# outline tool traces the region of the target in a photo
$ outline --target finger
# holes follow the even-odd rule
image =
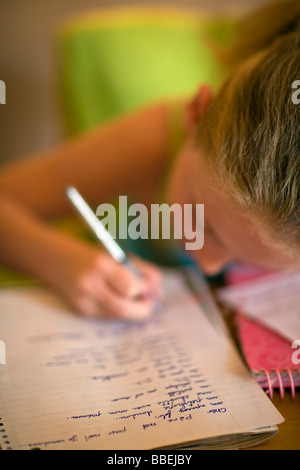
[[[96,318],[94,317],[104,316],[103,313],[102,309],[96,299],[91,296],[84,294],[82,294],[78,296],[76,300],[72,302],[75,307],[77,312],[87,317]]]
[[[81,291],[80,299],[77,302],[82,313],[87,316],[94,317],[98,317],[115,318],[131,320],[138,320],[146,318],[154,311],[154,305],[150,298],[145,295],[137,299],[128,297],[121,295],[101,277],[93,276]]]
[[[150,299],[145,296],[138,299],[133,299],[120,295],[107,284],[103,284],[100,289],[97,290],[95,299],[99,306],[99,316],[102,316],[112,318],[128,320],[141,320],[150,316],[153,311],[153,304]]]
[[[139,258],[135,257],[131,257],[132,261],[137,267],[144,278],[148,283],[149,288],[161,299],[163,297],[162,284],[162,272],[160,268],[152,263],[144,261]]]
[[[105,305],[109,305],[109,310],[107,310],[107,315],[112,318],[124,320],[139,321],[145,320],[150,317],[154,310],[153,303],[149,298],[145,297],[139,300],[135,300],[122,297],[118,297],[113,293],[107,291],[104,299]]]
[[[149,281],[146,277],[142,275],[140,276],[136,273],[131,271],[126,265],[122,265],[115,262],[111,265],[111,269],[105,273],[105,278],[108,285],[117,293],[122,296],[127,298],[136,299],[145,296],[149,290]]]

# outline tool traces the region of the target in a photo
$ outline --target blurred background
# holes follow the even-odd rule
[[[75,15],[91,10],[117,9],[118,7],[150,5],[152,7],[168,6],[188,9],[191,13],[204,12],[214,15],[243,14],[267,2],[263,0],[192,0],[152,1],[98,0],[0,0],[0,79],[6,82],[6,105],[0,105],[0,140],[1,144],[0,159],[1,164],[21,158],[33,152],[40,152],[56,144],[66,137],[67,133],[60,102],[58,98],[58,75],[57,52],[54,36],[54,32],[58,24]]]

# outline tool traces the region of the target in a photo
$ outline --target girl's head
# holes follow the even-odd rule
[[[200,169],[192,168],[192,188],[189,193],[194,202],[204,202],[206,215],[205,242],[203,250],[196,255],[208,272],[216,271],[231,259],[237,259],[271,269],[295,268],[300,266],[300,104],[295,104],[293,83],[300,79],[300,0],[283,0],[265,8],[246,23],[244,34],[239,40],[238,45],[234,50],[234,57],[239,59],[239,64],[234,67],[230,76],[214,98],[210,100],[207,88],[202,88],[195,102],[198,107],[198,117],[194,143],[185,152]]]

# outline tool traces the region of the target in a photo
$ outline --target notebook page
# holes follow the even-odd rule
[[[239,309],[253,318],[280,334],[291,342],[300,338],[300,272],[288,274],[272,275],[262,278],[237,285],[224,288],[219,290],[218,297],[223,301],[235,308]]]
[[[0,366],[0,413],[11,447],[22,449],[37,447],[44,449],[132,449],[155,448],[277,424],[283,420],[270,401],[244,368],[227,337],[215,331],[197,303],[184,286],[180,276],[171,274],[165,277],[165,308],[157,315],[144,323],[123,323],[84,319],[73,314],[53,296],[41,290],[27,289],[4,290],[0,292],[0,336],[5,342],[7,350],[7,364]]]

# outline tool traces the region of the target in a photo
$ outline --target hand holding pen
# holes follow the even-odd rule
[[[153,312],[157,311],[161,306],[159,288],[160,274],[158,268],[149,263],[134,257],[134,263],[128,258],[126,254],[108,232],[78,191],[72,185],[66,189],[66,194],[73,207],[95,237],[106,249],[106,253],[101,251],[101,262],[98,267],[102,272],[103,276],[101,279],[99,273],[95,276],[91,276],[90,281],[90,286],[86,285],[86,289],[93,291],[93,298],[98,297],[98,301],[102,304],[102,311],[107,306],[107,316],[110,316],[127,319],[143,319]],[[95,287],[96,278],[97,278],[99,289],[99,295],[96,294]],[[105,289],[102,283],[106,284]],[[90,310],[95,311],[95,307]],[[87,277],[86,284],[89,282]]]

